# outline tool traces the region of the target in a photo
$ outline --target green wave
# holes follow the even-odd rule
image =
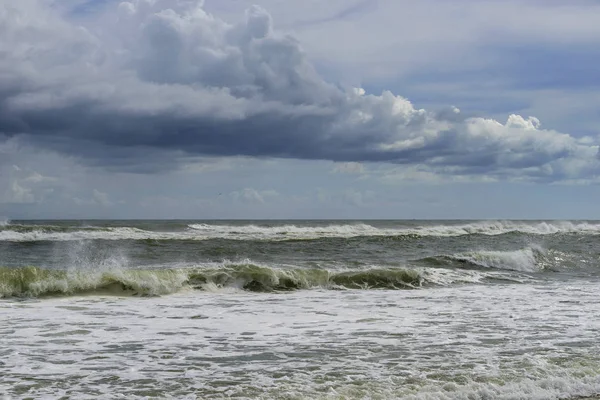
[[[337,289],[403,289],[420,287],[425,281],[418,271],[407,269],[377,269],[341,272],[318,269],[279,269],[249,264],[238,264],[218,268],[194,269],[154,269],[150,270],[118,269],[105,271],[81,270],[60,270],[46,269],[32,266],[19,268],[0,267],[0,297],[34,297],[112,293],[120,295],[141,295],[150,296],[171,294],[185,288],[208,290],[231,287],[253,292],[278,292],[316,288]]]

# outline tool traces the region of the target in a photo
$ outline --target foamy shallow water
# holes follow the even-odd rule
[[[230,289],[219,292],[186,291],[163,297],[146,298],[85,296],[18,301],[0,300],[0,393],[7,398],[199,398],[261,398],[302,399],[306,398],[433,399],[561,399],[600,394],[600,283],[572,280],[567,283],[477,285],[403,291],[373,290],[306,290],[283,294],[244,292]]]

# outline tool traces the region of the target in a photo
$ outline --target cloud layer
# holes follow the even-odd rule
[[[546,182],[565,181],[587,182],[596,179],[600,170],[598,138],[579,138],[543,128],[537,118],[511,115],[505,123],[483,118],[465,118],[456,107],[434,112],[416,108],[410,101],[387,90],[376,96],[361,89],[343,88],[324,80],[311,65],[297,40],[275,31],[270,13],[257,6],[249,8],[243,21],[233,26],[205,12],[201,1],[138,0],[113,4],[93,20],[75,22],[61,15],[47,0],[0,1],[0,136],[77,157],[88,163],[112,168],[156,171],[171,168],[195,156],[247,156],[329,160],[341,162],[385,162],[403,165],[417,172],[439,176],[484,176],[497,180],[520,180]]]

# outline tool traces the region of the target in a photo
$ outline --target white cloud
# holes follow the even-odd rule
[[[377,179],[384,184],[394,185],[402,183],[434,184],[473,183],[490,183],[497,182],[499,179],[493,176],[480,174],[472,175],[466,175],[460,174],[460,170],[453,168],[447,168],[443,170],[436,170],[431,168],[426,165],[417,165],[413,166],[405,166],[389,168],[384,168],[379,170]]]
[[[147,163],[155,165],[173,163],[172,157],[188,160],[190,156],[245,156],[320,159],[353,163],[336,171],[361,173],[358,162],[385,162],[407,166],[408,178],[430,179],[430,175],[462,177],[479,176],[491,179],[550,182],[587,180],[597,175],[600,168],[597,137],[581,141],[571,135],[542,128],[538,118],[510,115],[505,124],[490,118],[466,118],[453,108],[451,113],[437,113],[414,106],[408,99],[386,90],[377,96],[361,88],[341,89],[327,82],[316,72],[296,39],[274,30],[271,15],[260,7],[251,7],[241,22],[232,25],[207,12],[200,1],[139,0],[107,5],[107,14],[81,27],[38,0],[0,3],[0,51],[7,56],[0,59],[0,127],[5,135],[25,137],[37,146],[77,155],[96,165],[120,166],[129,163]],[[267,194],[246,188],[231,195],[237,199],[263,203]],[[448,34],[466,38],[467,28],[459,27]],[[108,205],[108,199],[94,193],[93,202]],[[416,16],[425,11],[419,6],[408,10]],[[164,157],[148,157],[150,149]],[[475,6],[471,12],[484,12]],[[41,176],[28,178],[40,182]]]
[[[32,192],[32,188],[25,188],[20,186],[18,180],[14,179],[11,183],[9,189],[5,193],[2,199],[2,203],[7,203],[26,204],[35,202],[35,198]]]
[[[528,117],[526,120],[523,116],[511,114],[508,119],[507,124],[506,122],[506,127],[527,130],[537,130],[541,124],[539,120],[535,117]]]
[[[477,52],[491,43],[577,43],[586,42],[594,44],[600,35],[599,13],[600,7],[597,3],[588,1],[566,2],[502,0],[463,0],[449,1],[429,0],[411,1],[407,0],[349,1],[341,0],[324,2],[316,0],[298,2],[294,1],[265,0],[260,3],[271,12],[278,26],[291,32],[302,41],[312,56],[329,65],[334,64],[336,72],[346,73],[353,82],[380,77],[393,77],[442,63],[445,71],[484,67],[494,61]],[[241,0],[234,2],[208,2],[206,6],[235,21],[243,9],[253,4],[253,0]],[[361,3],[365,5],[357,12],[346,12]],[[369,29],[356,29],[357,25]]]
[[[100,205],[103,206],[109,206],[113,204],[109,199],[108,195],[106,193],[98,191],[99,190],[95,189],[93,191],[93,195],[92,197],[95,203]]]
[[[33,171],[32,171],[30,175],[24,179],[25,182],[38,183],[49,182],[53,182],[57,180],[55,179],[57,178],[44,176],[37,172]]]
[[[37,172],[32,170],[23,168],[15,164],[9,167],[4,169],[8,169],[8,173],[0,174],[0,203],[9,204],[27,204],[38,203],[44,200],[45,196],[53,192],[55,190],[47,184],[55,182],[56,178],[44,176]]]

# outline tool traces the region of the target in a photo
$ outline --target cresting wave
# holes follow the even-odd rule
[[[0,241],[15,242],[48,241],[65,241],[88,240],[137,240],[154,239],[158,240],[179,239],[178,235],[174,232],[153,232],[131,227],[76,227],[78,228],[69,227],[28,225],[7,225],[0,228]]]
[[[545,251],[540,247],[535,246],[513,251],[486,251],[472,252],[442,257],[451,260],[465,263],[477,267],[524,272],[536,272],[542,270],[547,264],[545,261]]]
[[[575,233],[600,234],[600,223],[562,221],[548,222],[489,221],[479,221],[471,223],[459,224],[427,225],[384,228],[362,223],[321,226],[301,226],[291,225],[271,226],[249,225],[239,226],[203,224],[192,224],[188,227],[209,236],[222,237],[262,237],[276,239],[295,239],[329,237],[408,236],[437,236],[444,237],[461,236],[474,234],[489,235],[500,235],[514,232],[541,235],[561,233]]]
[[[170,294],[188,288],[212,291],[224,288],[230,288],[256,292],[286,291],[315,288],[338,289],[398,289],[419,287],[424,283],[424,279],[418,271],[409,269],[379,269],[352,271],[332,271],[316,269],[277,269],[251,264],[232,264],[219,268],[132,270],[117,269],[96,272],[84,270],[53,270],[30,266],[19,268],[0,268],[0,297],[39,297],[43,296],[106,293],[126,295],[145,295],[149,296]]]
[[[204,240],[217,239],[266,241],[311,240],[323,238],[384,237],[446,237],[470,235],[499,235],[511,233],[519,233],[536,235],[563,234],[600,234],[600,223],[560,221],[550,222],[484,221],[461,224],[427,225],[388,227],[379,227],[363,223],[336,224],[317,226],[277,225],[273,226],[255,225],[191,224],[185,230],[169,231],[152,231],[131,227],[87,227],[40,225],[20,225],[7,223],[0,226],[0,241],[20,242],[35,241],[113,240]]]
[[[235,289],[256,292],[277,292],[317,288],[328,289],[413,289],[425,286],[444,286],[455,284],[482,283],[487,279],[520,282],[521,277],[508,275],[502,271],[534,272],[538,267],[536,250],[530,248],[512,252],[477,252],[461,255],[435,257],[417,260],[430,265],[401,268],[374,266],[362,269],[343,269],[297,268],[293,267],[277,268],[256,264],[249,260],[238,262],[226,261],[220,264],[210,264],[197,267],[134,269],[123,269],[111,263],[102,264],[96,268],[49,269],[32,266],[16,268],[0,267],[0,297],[31,297],[103,293],[150,296],[171,294],[184,289],[196,289],[210,291],[225,289]],[[457,263],[467,262],[478,269],[471,271],[453,268],[437,268],[444,262]],[[497,270],[485,272],[481,268]]]

